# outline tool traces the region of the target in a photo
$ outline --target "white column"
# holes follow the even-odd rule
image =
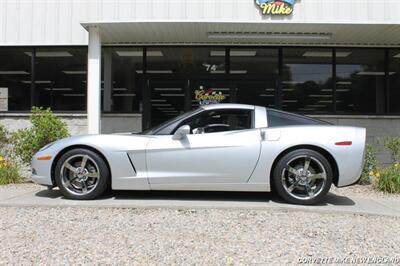
[[[95,26],[90,26],[88,30],[89,32],[88,62],[87,89],[87,107],[88,129],[88,134],[99,134],[101,129],[101,112],[100,108],[101,100],[101,43],[100,32],[99,27]]]

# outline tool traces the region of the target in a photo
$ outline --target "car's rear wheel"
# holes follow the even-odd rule
[[[58,161],[55,168],[55,180],[62,194],[68,198],[82,200],[93,199],[101,195],[107,188],[109,183],[110,173],[107,165],[101,156],[91,150],[83,149],[73,149],[62,155]]]
[[[303,204],[307,205],[320,203],[326,195],[331,187],[333,174],[329,161],[321,154],[313,150],[305,149],[299,149],[288,153],[281,158],[273,171],[274,185],[277,192],[284,200],[294,204]]]

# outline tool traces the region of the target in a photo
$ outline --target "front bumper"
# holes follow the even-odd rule
[[[32,158],[31,165],[32,171],[31,180],[35,183],[42,185],[49,186],[54,186],[51,176],[51,170],[53,159],[44,161],[42,160],[38,160],[38,158],[46,155],[46,154],[39,152]]]
[[[53,182],[52,182],[51,178],[49,178],[45,176],[33,175],[32,173],[31,178],[31,179],[34,183],[46,186],[54,186]]]

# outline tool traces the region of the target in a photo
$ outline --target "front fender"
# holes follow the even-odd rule
[[[147,172],[145,161],[145,149],[148,141],[148,137],[131,135],[83,135],[63,139],[56,142],[46,149],[38,152],[32,159],[32,166],[35,174],[32,174],[32,180],[36,183],[47,185],[55,185],[54,180],[53,171],[58,159],[67,151],[76,148],[89,148],[101,154],[105,158],[110,168],[112,189],[123,189],[127,187],[127,182],[132,186],[132,182],[138,189],[148,189]],[[51,160],[41,161],[37,159],[44,156],[51,156]]]

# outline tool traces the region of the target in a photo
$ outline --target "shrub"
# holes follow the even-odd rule
[[[381,171],[372,172],[371,175],[375,177],[373,184],[375,188],[376,188],[385,192],[392,193],[400,193],[400,166],[398,163],[391,165],[380,170]]]
[[[12,183],[17,183],[22,181],[23,180],[19,172],[19,167],[17,163],[10,157],[4,157],[0,155],[0,185],[2,185]]]
[[[0,185],[19,182],[23,179],[19,176],[19,165],[12,159],[10,155],[9,142],[9,133],[4,126],[0,125]]]
[[[33,106],[31,119],[32,127],[27,129],[17,130],[12,136],[12,143],[14,146],[14,151],[24,164],[29,164],[34,154],[47,144],[68,136],[69,136],[67,125],[52,113],[50,109],[46,109],[34,107]]]
[[[9,134],[5,127],[2,125],[0,125],[0,150],[1,150],[5,149],[7,144],[8,144],[9,140]]]
[[[359,183],[360,184],[370,184],[371,182],[370,177],[370,173],[375,171],[377,167],[377,161],[375,155],[375,150],[372,145],[368,144],[367,144],[365,150],[364,166],[363,169]]]
[[[394,162],[399,162],[400,160],[400,137],[393,137],[395,138],[390,138],[386,140],[384,144],[386,148],[390,151],[393,163]]]

